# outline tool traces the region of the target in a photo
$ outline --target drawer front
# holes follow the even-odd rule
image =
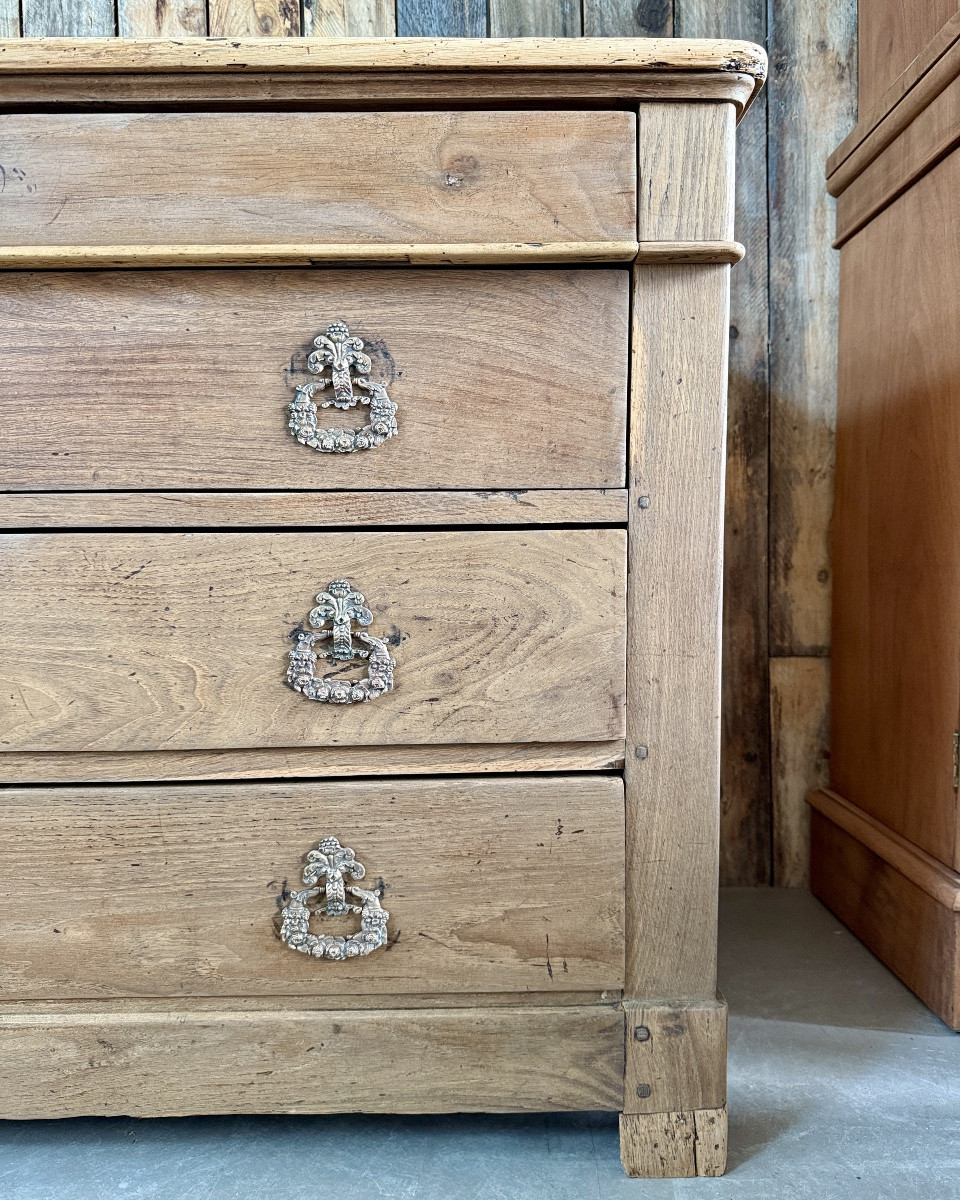
[[[584,488],[624,485],[628,328],[628,271],[611,269],[501,271],[495,270],[330,270],[0,274],[0,348],[7,380],[0,394],[0,486],[18,490],[182,489]],[[330,366],[309,358],[317,336],[338,319],[365,343],[369,373],[347,363],[354,398],[366,402],[365,379],[384,384],[389,402],[396,404],[397,435],[356,453],[321,452],[291,433],[289,406],[299,385],[326,384],[312,396],[319,426],[360,428],[372,418],[362,402],[347,410],[319,407],[332,395]]]
[[[5,163],[18,172],[0,210],[0,242],[9,245],[55,245],[326,243],[364,244],[568,242],[636,239],[636,116],[622,111],[475,112],[111,114],[9,115],[2,118]]]
[[[625,531],[581,529],[521,532],[197,534],[11,534],[0,540],[0,673],[0,746],[7,750],[164,750],[408,744],[593,741],[624,737]],[[350,620],[354,649],[363,649],[363,633],[374,635],[395,659],[394,688],[365,703],[322,703],[284,684],[321,592],[340,579],[364,595],[371,621]],[[314,651],[337,650],[336,639],[318,640]],[[344,675],[363,679],[363,665],[350,664]],[[315,682],[337,666],[318,661]],[[381,675],[373,657],[368,664],[372,686]]]
[[[323,784],[8,790],[0,799],[5,833],[0,886],[6,894],[0,937],[0,977],[4,999],[67,999],[133,996],[254,996],[604,990],[623,985],[623,790],[620,778],[526,778],[507,780],[376,781]],[[366,869],[358,883],[344,867],[345,897],[356,904],[358,890],[382,894],[387,941],[368,954],[341,961],[295,951],[280,939],[282,912],[320,840],[332,836]],[[361,918],[312,915],[310,935],[354,937]],[[313,909],[327,901],[323,894],[306,902]]]

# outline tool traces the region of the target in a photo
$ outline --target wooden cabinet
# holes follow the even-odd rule
[[[741,250],[732,238],[734,124],[763,79],[763,52],[744,44],[589,40],[572,42],[4,43],[0,60],[7,187],[0,201],[0,341],[8,379],[0,397],[0,813],[8,918],[0,924],[0,1115],[606,1109],[621,1112],[623,1161],[632,1175],[719,1174],[725,1161],[725,1005],[716,992],[720,616],[728,282]]]
[[[902,97],[872,130],[857,129],[832,160],[831,186],[840,194],[841,290],[836,502],[834,520],[834,626],[832,692],[831,789],[813,796],[812,889],[948,1023],[960,1028],[960,818],[957,795],[960,712],[960,488],[954,460],[960,444],[960,240],[959,236],[960,152],[935,153],[944,117],[940,106],[960,97],[960,23],[953,22],[953,38],[938,64],[945,90],[934,94],[926,69],[915,63],[916,79],[902,79]],[[952,139],[960,141],[960,126],[953,118]]]

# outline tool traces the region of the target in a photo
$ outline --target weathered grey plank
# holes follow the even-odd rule
[[[123,37],[164,37],[205,36],[207,32],[207,14],[205,0],[118,0],[117,11],[119,34]]]
[[[211,36],[238,36],[269,37],[296,36],[300,34],[300,8],[298,0],[209,0],[209,31]]]
[[[809,882],[810,838],[810,818],[806,797],[817,788],[827,786],[829,778],[829,727],[830,663],[826,658],[774,658],[770,664],[773,799],[772,810],[774,849],[772,884],[782,887],[807,887]]]
[[[490,32],[492,36],[514,37],[533,36],[552,36],[575,37],[581,36],[582,24],[579,0],[490,0]]]
[[[832,250],[833,204],[826,195],[823,176],[826,157],[851,128],[856,120],[856,0],[842,0],[826,5],[817,0],[795,0],[777,7],[771,38],[771,73],[768,85],[770,198],[771,485],[770,506],[770,643],[774,656],[819,656],[830,652],[830,568],[829,533],[833,494],[834,427],[836,396],[836,322],[839,256]]]
[[[767,161],[766,92],[762,93],[738,130],[736,154],[737,178],[735,236],[746,248],[745,260],[731,273],[730,354],[726,491],[723,650],[721,881],[727,885],[757,886],[771,882],[771,767],[767,579],[769,416],[768,367]],[[675,31],[682,37],[719,37],[734,31],[763,44],[767,35],[766,0],[676,0]]]
[[[674,32],[674,0],[583,0],[583,32],[585,36],[612,37],[643,36],[672,36]],[[726,30],[724,36],[731,36],[730,30]]]
[[[399,36],[480,37],[487,33],[487,7],[483,0],[397,0],[397,32]]]
[[[0,37],[13,38],[20,36],[20,6],[17,0],[0,0]]]
[[[26,37],[56,36],[87,37],[93,36],[108,37],[116,35],[116,26],[113,0],[22,0],[22,35]]]
[[[303,36],[344,37],[367,37],[394,36],[396,32],[396,16],[394,0],[303,0]]]

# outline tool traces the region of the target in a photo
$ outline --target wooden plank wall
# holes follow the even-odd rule
[[[748,247],[746,261],[733,270],[726,567],[722,880],[728,884],[801,884],[806,880],[806,791],[825,780],[829,665],[830,528],[835,390],[837,257],[831,249],[833,214],[823,183],[825,157],[855,124],[856,0],[781,0],[768,8],[767,0],[301,0],[0,0],[0,35],[239,36],[483,36],[627,36],[740,37],[766,44],[771,57],[769,84],[741,126],[738,153],[737,237]]]

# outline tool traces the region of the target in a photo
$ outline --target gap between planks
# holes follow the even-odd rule
[[[538,773],[622,770],[624,763],[624,740],[618,739],[596,743],[458,744],[449,746],[339,747],[181,751],[111,752],[92,751],[0,753],[0,784],[32,785],[171,782],[180,783],[237,780],[244,781],[411,775]]]
[[[306,491],[124,492],[0,492],[0,530],[137,528],[141,529],[192,528],[334,527],[489,526],[626,524],[628,496],[626,489],[493,490],[489,491],[390,491],[316,492]]]

